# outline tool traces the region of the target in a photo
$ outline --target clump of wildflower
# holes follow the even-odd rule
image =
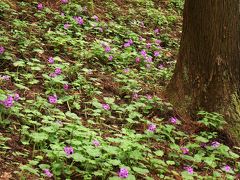
[[[125,68],[124,71],[125,73],[129,73],[130,71],[130,69],[129,68]]]
[[[0,78],[5,81],[9,81],[10,80],[10,76],[6,75],[1,76],[0,74]]]
[[[49,169],[45,169],[43,170],[45,175],[48,177],[52,177],[53,175],[50,171]]]
[[[6,96],[8,97],[4,100],[0,102],[2,104],[7,108],[9,108],[13,106],[14,100],[13,96],[9,95],[10,96]]]
[[[124,47],[130,47],[133,43],[132,39],[129,39],[125,44],[124,42]]]
[[[110,60],[108,61],[112,61],[113,60],[113,56],[111,54],[108,59]]]
[[[92,17],[95,21],[99,21],[99,17],[95,15]]]
[[[146,47],[149,48],[151,47],[151,43],[147,43]]]
[[[64,90],[68,90],[69,89],[69,85],[68,84],[64,84],[63,86]]]
[[[103,28],[100,27],[99,30],[101,32],[103,32]]]
[[[49,63],[52,64],[54,63],[54,58],[53,57],[49,57],[48,60]]]
[[[68,2],[68,0],[61,0],[61,1],[63,4],[67,4]]]
[[[120,168],[120,172],[119,170],[118,175],[120,178],[127,178],[128,176],[128,172],[127,168]]]
[[[6,49],[2,46],[0,46],[0,54],[3,54],[5,50]]]
[[[65,152],[67,156],[72,155],[74,152],[73,147],[69,146],[65,146],[67,147],[64,147],[64,152]]]
[[[220,145],[220,143],[216,141],[213,141],[211,144],[212,147],[214,148],[218,148]]]
[[[65,16],[65,15],[62,11],[60,14],[61,16]]]
[[[156,34],[159,34],[159,29],[158,28],[154,30],[155,35]]]
[[[96,147],[100,146],[100,142],[97,140],[93,140],[92,144]]]
[[[146,57],[147,55],[146,51],[144,50],[143,50],[140,52],[143,57]]]
[[[160,55],[159,51],[154,51],[154,56],[157,57]]]
[[[184,154],[188,154],[189,153],[189,149],[185,147],[182,147],[180,148],[183,153]]]
[[[184,167],[184,168],[189,174],[193,174],[193,172],[194,172],[192,167],[188,166]]]
[[[37,10],[42,10],[44,8],[42,3],[38,3],[37,8],[39,9]]]
[[[152,96],[148,94],[147,96],[146,94],[146,98],[149,100],[153,99],[152,98]]]
[[[109,104],[102,104],[103,109],[106,110],[110,110],[110,108]]]
[[[58,75],[54,73],[50,73],[49,76],[54,78],[55,77]]]
[[[172,117],[168,120],[173,124],[176,124],[178,120],[176,117]]]
[[[78,16],[74,17],[75,21],[80,25],[83,25],[84,21],[82,17]]]
[[[157,40],[154,42],[158,45],[160,45],[161,41],[162,40]]]
[[[61,68],[56,68],[54,73],[57,75],[60,75],[62,72]]]
[[[70,26],[71,25],[67,23],[65,24],[64,25],[64,29],[68,29]]]
[[[49,103],[54,104],[58,103],[57,102],[57,96],[55,95],[51,96],[48,97]]]
[[[127,48],[125,47],[130,47],[131,45],[127,42],[128,43],[124,43],[124,47]]]
[[[146,57],[146,61],[147,63],[151,63],[152,61],[152,57],[150,56],[151,57]]]
[[[154,124],[149,124],[148,127],[148,131],[153,132],[156,130],[156,125]]]
[[[138,57],[136,57],[135,62],[138,63],[140,62],[140,58]]]
[[[14,96],[14,100],[17,101],[20,99],[20,95],[17,93],[15,93]]]
[[[157,67],[160,69],[164,69],[164,65],[162,64],[161,64]]]
[[[224,166],[223,168],[226,172],[230,172],[231,171],[231,167],[228,165]]]
[[[105,52],[109,53],[111,50],[110,46],[106,45],[104,48]]]

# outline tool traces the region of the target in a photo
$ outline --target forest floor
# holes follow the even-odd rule
[[[239,175],[239,149],[235,147],[228,147],[218,132],[224,122],[219,114],[204,112],[200,112],[198,118],[194,121],[184,119],[177,114],[165,95],[165,88],[172,76],[177,56],[181,32],[183,0],[114,0],[79,2],[73,0],[68,2],[46,0],[40,2],[2,0],[0,4],[0,111],[0,180],[15,179],[112,179],[147,179],[237,179]]]

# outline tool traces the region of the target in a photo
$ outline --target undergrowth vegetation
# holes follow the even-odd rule
[[[172,75],[179,44],[183,0],[172,0],[161,2],[150,0],[105,1],[96,3],[92,1],[84,2],[62,0],[56,3],[49,1],[39,2],[23,1],[19,2],[2,0],[0,4],[0,88],[0,125],[1,159],[5,159],[6,166],[0,168],[1,172],[12,170],[14,179],[32,179],[130,179],[233,179],[238,176],[240,165],[237,150],[222,143],[219,134],[225,122],[220,114],[200,111],[198,121],[192,123],[192,131],[189,130],[191,125],[175,113],[173,108],[164,95],[163,90]]]

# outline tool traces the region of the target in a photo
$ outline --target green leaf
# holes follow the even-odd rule
[[[12,64],[15,66],[24,67],[25,66],[25,62],[23,61],[17,61]]]
[[[153,153],[157,154],[155,155],[162,157],[164,154],[165,153],[161,150],[159,150]]]
[[[86,158],[79,153],[76,153],[72,154],[71,158],[72,157],[74,161],[78,162],[82,162],[86,161]]]
[[[145,175],[149,173],[149,170],[144,168],[134,167],[132,167],[133,171],[134,171],[140,174]]]
[[[78,117],[77,114],[73,113],[69,111],[67,111],[66,114],[67,117],[77,120],[81,120],[82,119]]]

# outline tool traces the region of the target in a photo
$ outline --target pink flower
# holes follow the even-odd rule
[[[110,110],[110,108],[109,104],[102,104],[103,109],[106,110]]]
[[[10,95],[8,96],[7,97],[5,100],[1,101],[0,102],[2,104],[7,108],[8,108],[12,107],[14,102],[14,98]]]
[[[100,146],[100,142],[97,140],[93,140],[93,142],[92,142],[95,147],[96,147]]]
[[[69,85],[68,84],[64,84],[63,86],[64,90],[68,90],[69,89]]]
[[[158,28],[154,30],[155,35],[156,34],[159,34],[159,29]]]
[[[127,178],[128,176],[128,170],[125,168],[120,168],[120,172],[119,170],[118,175],[120,178]]]
[[[65,24],[64,25],[64,29],[68,29],[70,26],[71,25],[67,23]]]
[[[152,61],[152,57],[146,57],[146,62],[151,63]]]
[[[48,177],[52,177],[53,175],[50,171],[49,169],[45,169],[43,170],[45,175]]]
[[[98,16],[94,15],[92,18],[96,21],[100,21],[99,20]]]
[[[20,97],[18,93],[15,93],[14,96],[14,100],[17,101],[21,98]]]
[[[131,39],[129,39],[128,42],[131,46],[133,44],[133,40]]]
[[[100,26],[99,31],[102,32],[103,32],[103,30]]]
[[[211,145],[213,148],[218,148],[220,145],[220,143],[216,141],[213,141]]]
[[[143,50],[140,52],[143,57],[146,57],[147,55],[146,51],[144,50]]]
[[[176,124],[178,120],[176,117],[172,117],[168,120],[173,124]]]
[[[128,43],[124,43],[124,47],[127,48],[125,47],[130,47],[131,46],[130,43],[126,42]]]
[[[139,41],[143,41],[143,37],[140,36],[139,39]]]
[[[184,154],[188,154],[189,153],[189,149],[185,147],[182,147],[180,148],[183,153]]]
[[[3,46],[0,46],[0,54],[3,54],[5,50]]]
[[[153,99],[152,98],[152,96],[150,95],[146,95],[146,98],[149,100]]]
[[[111,54],[108,59],[110,60],[108,61],[112,61],[113,57]]]
[[[64,152],[65,152],[67,156],[72,155],[74,152],[73,147],[69,146],[70,147],[67,146],[65,147],[64,148]]]
[[[44,8],[42,3],[38,3],[37,8],[39,9],[37,10],[42,10]]]
[[[60,75],[62,72],[61,68],[56,68],[54,73],[57,75]]]
[[[61,0],[61,1],[63,4],[67,4],[68,2],[68,0]]]
[[[151,43],[147,43],[146,47],[149,48],[151,47]]]
[[[52,64],[54,63],[54,58],[53,57],[49,57],[48,60],[49,63]]]
[[[48,97],[49,103],[54,104],[58,103],[57,102],[57,96],[55,95],[51,96]]]
[[[157,57],[160,55],[159,51],[154,51],[154,56]]]
[[[135,60],[137,64],[138,63],[140,62],[140,58],[138,57],[137,56]]]
[[[225,167],[223,168],[226,172],[230,172],[231,171],[231,167],[229,165],[225,165],[227,166],[223,166]]]
[[[50,73],[49,76],[54,78],[55,77],[58,75],[54,73]]]
[[[148,127],[148,131],[154,132],[156,129],[156,125],[154,124],[149,124]]]
[[[161,64],[157,67],[160,69],[164,69],[164,68],[163,64]]]
[[[188,166],[184,167],[184,168],[189,174],[193,174],[193,172],[194,172],[192,167]]]
[[[83,25],[84,21],[82,17],[77,16],[73,18],[75,19],[75,20],[79,25]]]
[[[111,51],[111,50],[110,46],[105,46],[104,50],[105,48],[105,52],[107,52],[107,53]]]
[[[156,40],[155,42],[156,44],[160,45],[161,41],[162,40]]]

